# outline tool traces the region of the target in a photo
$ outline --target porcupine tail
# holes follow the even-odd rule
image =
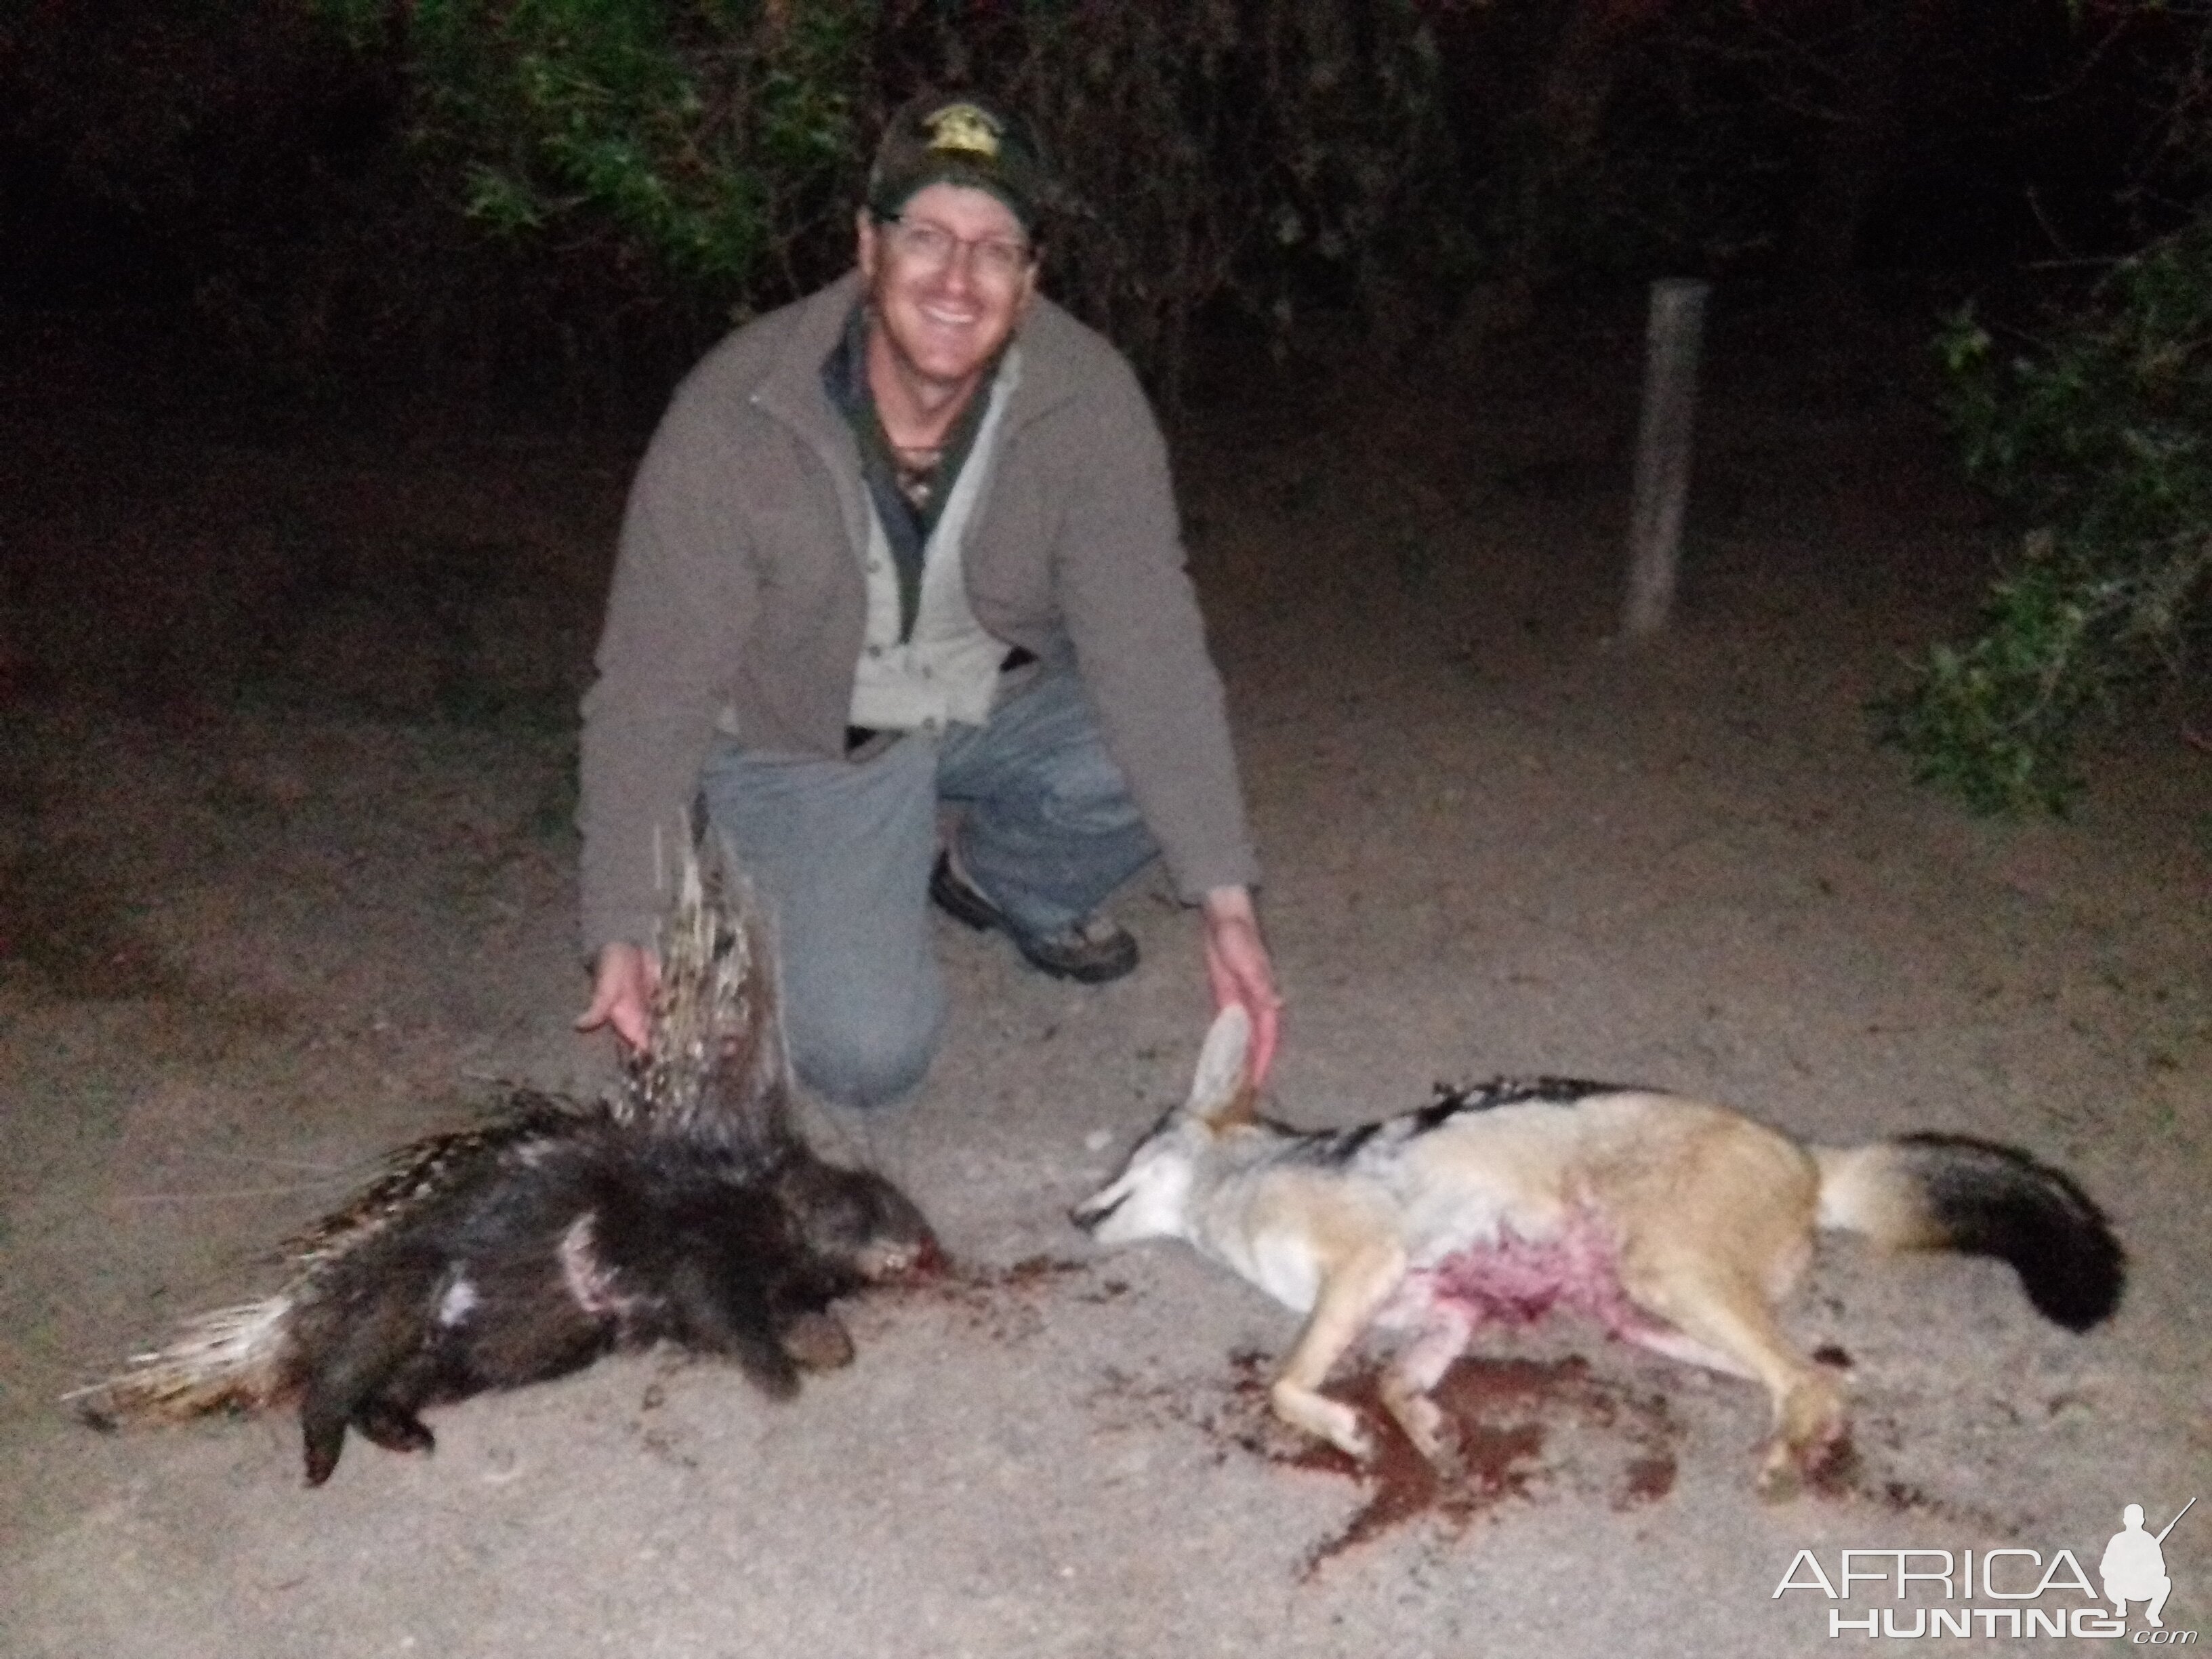
[[[205,1313],[190,1320],[177,1340],[160,1351],[133,1356],[124,1370],[112,1377],[72,1391],[63,1397],[85,1423],[106,1431],[130,1423],[177,1422],[220,1411],[251,1412],[287,1401],[296,1392],[299,1380],[296,1352],[289,1331],[297,1284],[264,1300]]]
[[[483,1177],[510,1149],[530,1140],[554,1139],[589,1115],[548,1095],[517,1091],[497,1117],[475,1128],[422,1137],[389,1155],[381,1174],[349,1203],[285,1243],[283,1254],[292,1275],[282,1289],[264,1299],[194,1316],[167,1346],[132,1357],[119,1373],[61,1396],[87,1423],[103,1430],[138,1423],[176,1422],[221,1411],[244,1413],[289,1403],[300,1393],[309,1364],[295,1334],[299,1311],[316,1297],[337,1262],[416,1212],[423,1203]]]

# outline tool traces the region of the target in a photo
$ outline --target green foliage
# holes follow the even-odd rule
[[[1962,646],[1938,646],[1917,665],[1911,685],[1881,706],[1884,733],[1912,755],[1917,773],[1985,811],[2060,810],[2079,788],[2074,747],[2087,721],[2127,708],[2185,666],[2191,635],[2212,600],[2212,220],[2202,220],[2117,267],[2073,322],[2039,347],[2006,354],[1970,311],[1957,317],[1940,343],[1953,389],[1951,410],[1971,474],[2008,508],[2023,531],[2018,550],[1992,586],[1976,636]]]
[[[865,84],[878,9],[872,0],[824,0],[767,7],[710,0],[309,0],[361,45],[396,39],[415,87],[415,139],[424,152],[453,169],[467,214],[493,232],[566,244],[608,240],[628,258],[653,262],[672,278],[744,308],[759,283],[842,218],[860,158],[854,96]]]
[[[725,316],[749,314],[822,280],[850,261],[852,216],[874,135],[889,109],[921,84],[983,86],[1025,112],[1072,190],[1073,209],[1051,227],[1047,280],[1057,295],[1108,331],[1164,386],[1177,378],[1189,319],[1225,295],[1280,321],[1322,272],[1334,298],[1369,299],[1380,282],[1377,250],[1407,246],[1456,215],[1437,101],[1436,48],[1415,0],[1214,0],[1176,8],[1100,0],[307,0],[365,50],[395,53],[410,79],[417,149],[447,171],[453,196],[485,230],[544,249],[594,246]]]
[[[1308,300],[1369,307],[1389,304],[1390,271],[1433,265],[1460,209],[1450,193],[1450,143],[1439,112],[1435,40],[1415,1],[1211,0],[1183,7],[1132,5],[1119,0],[1035,0],[1023,7],[940,6],[930,36],[901,43],[940,85],[976,77],[1031,113],[1078,200],[1056,228],[1048,276],[1059,297],[1103,329],[1164,387],[1178,379],[1190,319],[1204,307],[1227,300],[1280,337]]]

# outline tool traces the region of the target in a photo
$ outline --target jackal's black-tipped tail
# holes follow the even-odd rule
[[[2014,1148],[1965,1136],[1921,1133],[1860,1148],[1816,1152],[1820,1170],[1820,1224],[1862,1232],[1895,1247],[1948,1249],[2000,1258],[2014,1267],[2031,1302],[2043,1315],[2070,1330],[2083,1331],[2109,1316],[2119,1302],[2124,1279],[2125,1255],[2100,1210],[2070,1176]]]

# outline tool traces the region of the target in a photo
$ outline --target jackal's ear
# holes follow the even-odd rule
[[[1232,1004],[1217,1015],[1204,1042],[1186,1110],[1217,1127],[1251,1120],[1255,1115],[1254,1092],[1249,1085],[1246,1061],[1250,1036],[1249,1016],[1242,1006]]]

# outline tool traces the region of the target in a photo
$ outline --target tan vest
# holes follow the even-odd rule
[[[867,546],[862,556],[867,600],[866,629],[850,706],[849,724],[860,728],[939,731],[951,721],[979,726],[988,718],[1007,646],[983,629],[969,608],[963,560],[963,533],[988,487],[997,459],[1005,410],[1021,374],[1018,347],[1009,347],[990,387],[987,409],[973,445],[926,547],[916,617],[911,638],[901,643],[898,583],[886,534],[872,506]]]

